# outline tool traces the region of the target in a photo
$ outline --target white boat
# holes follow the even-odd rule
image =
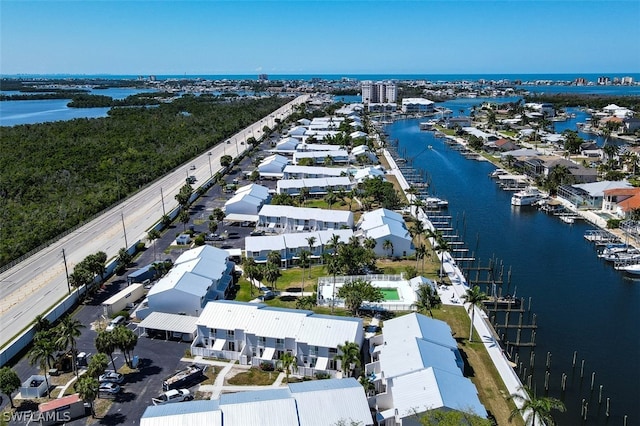
[[[505,170],[501,168],[497,168],[489,175],[490,177],[495,178],[501,175],[505,175],[509,173]]]
[[[567,215],[559,215],[560,219],[565,223],[569,224],[573,224],[575,222],[575,218],[573,216]]]
[[[542,193],[537,189],[533,187],[528,187],[524,189],[513,194],[511,201],[511,205],[516,206],[523,206],[532,205],[544,197]]]
[[[435,197],[428,197],[423,200],[425,207],[434,209],[435,208],[440,209],[444,209],[448,207],[448,201]]]
[[[433,130],[434,126],[438,123],[437,122],[436,120],[431,120],[424,122],[420,122],[419,125],[420,130]]]
[[[636,263],[632,264],[616,266],[615,269],[621,271],[625,272],[631,275],[640,275],[640,264]]]

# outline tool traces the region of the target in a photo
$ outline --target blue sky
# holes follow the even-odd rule
[[[7,75],[21,73],[44,74],[188,74],[360,74],[367,73],[424,74],[455,73],[640,73],[640,1],[544,1],[454,1],[304,1],[60,1],[0,0],[0,74]]]

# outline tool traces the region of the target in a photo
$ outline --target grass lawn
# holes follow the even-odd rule
[[[239,373],[225,381],[230,385],[246,386],[253,385],[261,385],[265,386],[273,384],[280,373],[276,371],[270,372],[263,371],[258,368],[251,368],[249,371]]]

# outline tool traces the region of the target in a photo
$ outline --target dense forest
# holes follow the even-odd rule
[[[287,99],[273,97],[254,100],[220,101],[218,97],[186,95],[169,103],[162,103],[156,107],[112,108],[107,118],[88,119],[3,127],[0,139],[0,264],[6,264],[74,226],[87,220],[97,213],[235,133],[286,103]]]
[[[634,96],[617,96],[605,95],[583,94],[568,94],[532,94],[524,97],[526,102],[551,103],[560,108],[571,107],[587,107],[596,109],[600,109],[610,104],[615,104],[636,111],[640,110],[640,97]]]

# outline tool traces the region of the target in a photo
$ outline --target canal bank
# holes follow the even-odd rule
[[[640,369],[634,360],[640,357],[639,336],[635,307],[640,301],[640,286],[622,275],[596,257],[593,247],[583,239],[583,234],[593,226],[579,222],[570,226],[533,208],[515,208],[510,205],[510,194],[501,190],[488,176],[495,166],[487,162],[469,161],[431,134],[418,130],[418,120],[397,121],[386,127],[390,140],[397,140],[399,152],[416,168],[426,170],[431,192],[449,200],[449,214],[453,217],[464,217],[460,232],[480,261],[498,256],[511,272],[511,292],[531,299],[538,322],[536,345],[532,356],[529,349],[516,350],[523,365],[519,372],[531,377],[531,381],[541,393],[548,381],[548,394],[563,400],[567,404],[568,412],[557,416],[558,424],[622,424],[626,415],[629,425],[640,418],[636,398],[640,391]],[[581,420],[581,411],[585,404],[589,405],[586,422]]]

